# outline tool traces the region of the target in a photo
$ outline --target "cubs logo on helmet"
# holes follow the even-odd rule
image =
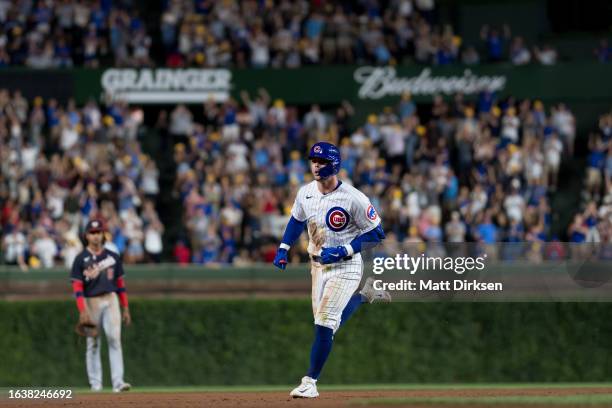
[[[326,223],[329,229],[335,232],[339,232],[343,230],[347,227],[350,220],[350,215],[346,210],[341,207],[333,207],[327,212],[326,217]]]
[[[377,213],[373,205],[371,204],[367,207],[366,211],[366,215],[369,220],[374,221],[378,218]]]
[[[338,174],[341,166],[341,158],[339,149],[333,144],[326,142],[317,142],[310,148],[309,159],[318,158],[329,162],[319,170],[319,176],[324,179],[333,175]]]

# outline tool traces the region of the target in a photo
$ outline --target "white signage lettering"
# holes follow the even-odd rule
[[[488,90],[492,92],[504,89],[506,82],[506,76],[477,76],[468,69],[465,70],[463,76],[432,76],[430,68],[424,68],[418,76],[405,78],[397,77],[397,70],[393,67],[376,67],[364,66],[354,71],[354,79],[361,85],[358,92],[359,99],[380,99],[384,97],[400,95],[405,92],[409,92],[414,95],[423,95],[444,94],[449,95],[461,92],[465,94],[473,94]]]

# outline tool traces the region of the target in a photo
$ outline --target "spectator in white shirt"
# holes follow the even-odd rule
[[[557,178],[560,166],[561,159],[561,155],[563,150],[563,146],[557,134],[553,132],[544,143],[545,160],[546,162],[547,174],[549,178],[549,184],[552,189],[556,188],[557,182]]]
[[[27,247],[27,243],[25,235],[13,226],[4,237],[2,244],[2,248],[4,253],[4,259],[7,264],[17,264],[23,272],[29,270],[25,259],[25,254]]]
[[[554,126],[557,130],[567,150],[566,150],[570,157],[573,157],[575,135],[576,133],[576,124],[574,116],[566,107],[562,102],[553,110],[552,117],[552,121]]]
[[[545,44],[541,50],[537,47],[534,48],[534,54],[539,63],[543,65],[556,65],[558,55],[556,50],[549,45]]]
[[[531,54],[529,50],[525,45],[523,41],[522,37],[517,37],[513,40],[510,51],[510,56],[511,62],[515,65],[524,65],[528,64],[531,60]]]
[[[49,235],[44,228],[40,228],[36,233],[32,247],[32,254],[37,256],[39,259],[43,268],[52,268],[54,265],[54,257],[58,254],[58,250],[57,246],[55,242]]]

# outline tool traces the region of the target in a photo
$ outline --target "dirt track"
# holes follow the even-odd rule
[[[111,408],[128,407],[213,407],[228,408],[232,407],[261,408],[289,407],[294,408],[309,407],[324,408],[358,406],[354,404],[365,398],[453,397],[530,396],[555,396],[589,394],[612,394],[612,387],[587,387],[583,388],[536,388],[514,389],[432,390],[371,391],[322,391],[320,397],[315,400],[291,399],[287,392],[241,392],[227,393],[211,392],[177,393],[147,393],[129,392],[122,394],[85,394],[77,395],[71,400],[62,401],[56,400],[0,400],[0,407],[28,407],[33,406],[58,407],[85,407],[90,408],[107,407]],[[495,404],[496,408],[523,407],[526,405],[508,404]],[[437,406],[433,404],[411,405],[391,405],[395,407],[411,407],[424,406],[431,408]],[[449,408],[453,404],[443,404],[438,406]],[[455,406],[466,407],[466,403]],[[547,405],[538,404],[539,408]],[[572,407],[570,404],[562,407]]]

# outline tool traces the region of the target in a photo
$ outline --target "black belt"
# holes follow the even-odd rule
[[[315,262],[317,262],[322,264],[322,260],[321,256],[314,255],[310,255],[310,259]],[[345,256],[347,257],[342,258],[342,261],[348,261],[352,259],[354,257],[350,256]]]
[[[116,292],[103,292],[105,293],[100,293],[95,295],[83,296],[86,298],[92,298],[104,296],[114,293]]]

